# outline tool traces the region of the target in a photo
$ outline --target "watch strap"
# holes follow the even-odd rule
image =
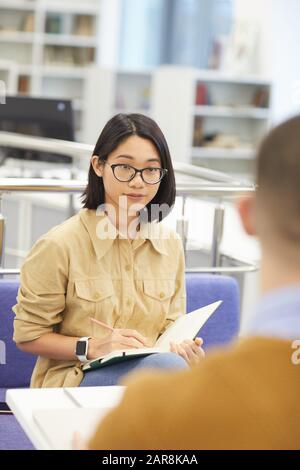
[[[88,350],[88,342],[91,337],[83,337],[79,339],[76,344],[76,349],[75,353],[78,359],[83,363],[88,362],[87,354]],[[77,350],[77,346],[79,342],[85,343],[85,345],[86,345],[84,354],[79,354]]]

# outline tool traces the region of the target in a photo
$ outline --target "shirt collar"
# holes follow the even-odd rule
[[[104,256],[111,247],[117,238],[124,238],[112,223],[109,218],[104,212],[87,209],[81,209],[79,215],[82,222],[88,232],[92,242],[97,258],[100,259]],[[166,240],[164,238],[164,231],[159,223],[153,222],[151,223],[142,223],[138,238],[142,240],[149,240],[156,251],[163,255],[168,255],[166,244]]]
[[[253,335],[277,337],[284,339],[300,339],[300,284],[295,284],[297,285],[275,289],[264,295],[257,305],[246,328],[247,335]]]

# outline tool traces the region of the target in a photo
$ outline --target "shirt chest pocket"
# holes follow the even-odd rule
[[[148,279],[143,281],[143,290],[145,297],[146,302],[155,310],[159,309],[162,314],[167,315],[170,305],[171,300],[175,292],[175,280],[155,279]]]
[[[97,317],[103,321],[111,320],[112,313],[116,303],[116,297],[112,280],[95,279],[91,280],[75,280],[75,293],[78,306],[91,316]]]

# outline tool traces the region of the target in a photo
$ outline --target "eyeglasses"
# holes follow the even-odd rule
[[[128,182],[134,179],[137,173],[140,173],[142,180],[147,184],[158,184],[163,178],[167,174],[168,170],[166,169],[154,167],[149,167],[141,169],[136,169],[130,165],[124,164],[115,164],[111,165],[105,161],[102,163],[108,164],[112,169],[114,175],[117,180],[121,182]]]

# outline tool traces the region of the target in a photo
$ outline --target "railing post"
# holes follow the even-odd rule
[[[225,212],[224,207],[220,202],[215,208],[214,216],[213,233],[212,243],[211,258],[211,267],[220,267],[220,261],[221,263],[220,254],[221,256],[220,249],[221,241],[222,241],[224,221],[224,214]]]
[[[69,202],[68,207],[69,217],[70,217],[74,216],[76,212],[75,207],[75,203],[74,194],[70,193],[72,194],[69,194]],[[76,173],[74,168],[74,164],[72,162],[72,168],[70,172],[70,179],[73,180],[75,179]]]
[[[184,195],[182,198],[182,211],[181,216],[177,221],[176,226],[176,230],[177,232],[180,236],[182,240],[185,258],[186,258],[187,246],[188,225],[188,221],[185,216],[186,197]]]
[[[4,250],[5,236],[5,219],[2,213],[2,195],[0,192],[0,268],[3,268],[4,262],[4,256],[5,248]]]

